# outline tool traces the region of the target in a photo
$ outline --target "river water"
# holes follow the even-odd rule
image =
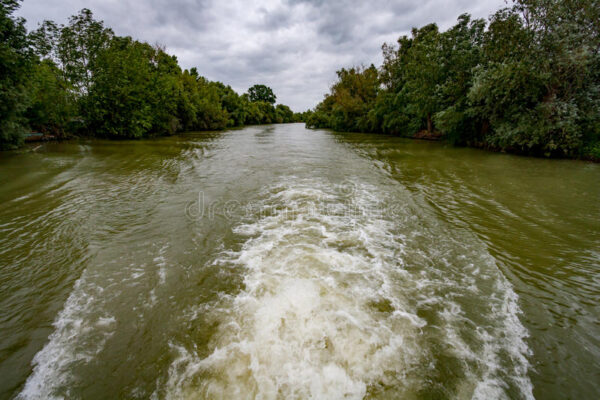
[[[377,135],[332,133],[295,124],[253,127],[219,133],[195,133],[143,141],[85,141],[45,144],[34,152],[0,154],[0,399],[75,398],[230,399],[234,398],[401,399],[596,399],[600,397],[600,165],[574,161],[532,159]]]

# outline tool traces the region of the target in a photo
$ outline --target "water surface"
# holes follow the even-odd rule
[[[377,135],[331,133],[296,124],[254,127],[220,133],[196,133],[144,141],[86,141],[45,144],[35,152],[0,155],[0,398],[38,398],[351,398],[462,399],[518,398],[529,399],[596,398],[600,397],[600,165],[579,162],[524,158]]]

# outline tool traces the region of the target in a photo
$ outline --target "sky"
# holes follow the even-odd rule
[[[409,34],[412,28],[435,22],[444,30],[452,26],[459,15],[466,12],[478,18],[487,18],[496,10],[505,6],[504,0],[338,0],[334,1],[320,0],[24,0],[17,14],[25,18],[29,29],[35,29],[40,22],[47,19],[66,24],[68,17],[83,8],[92,9],[96,19],[103,20],[116,34],[166,46],[167,52],[176,55],[182,68],[197,67],[200,74],[211,80],[217,80],[232,86],[239,93],[243,93],[254,84],[265,84],[274,89],[278,103],[288,104],[294,111],[303,111],[316,105],[335,81],[337,69],[357,65],[380,65],[382,61],[381,49],[382,43],[395,43],[400,36]]]

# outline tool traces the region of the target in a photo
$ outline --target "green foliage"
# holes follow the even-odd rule
[[[368,68],[358,68],[344,69],[337,72],[339,80],[332,88],[331,92],[317,108],[313,114],[307,121],[307,127],[329,127],[341,131],[371,132],[377,128],[371,112],[379,91],[379,81],[377,69],[372,65]]]
[[[71,17],[68,24],[59,26],[50,21],[45,21],[38,29],[31,34],[32,40],[38,56],[52,59],[64,73],[65,77],[76,90],[82,93],[87,93],[92,85],[97,66],[96,61],[101,52],[109,46],[114,35],[111,29],[105,28],[103,22],[95,20],[92,13],[89,9],[82,9],[80,13]]]
[[[490,131],[485,138],[486,145],[523,153],[548,156],[581,156],[584,148],[597,141],[600,82],[597,73],[599,41],[598,24],[593,24],[593,8],[590,1],[579,0],[570,2],[548,1],[543,2],[517,1],[512,10],[502,10],[494,15],[483,48],[490,59],[485,67],[478,70],[469,96],[476,114],[489,119]]]
[[[275,115],[276,113],[276,122],[279,123],[289,123],[294,122],[294,113],[288,106],[281,104],[280,104],[276,106]]]
[[[18,0],[0,0],[0,149],[9,149],[17,147],[22,143],[24,134],[27,130],[27,121],[23,118],[23,114],[28,104],[27,88],[28,82],[27,77],[31,68],[31,57],[23,19],[15,19],[12,15],[19,5]]]
[[[264,85],[257,84],[248,89],[249,100],[252,102],[256,102],[261,101],[266,102],[273,105],[276,101],[276,97],[274,94],[272,89]]]
[[[91,130],[101,137],[138,138],[150,131],[153,125],[153,112],[154,106],[152,96],[153,83],[155,79],[153,73],[154,65],[150,62],[154,57],[155,50],[148,45],[135,42],[129,38],[115,38],[106,50],[100,53],[96,61],[96,71],[93,82],[83,108],[84,116]]]
[[[57,66],[51,60],[44,60],[33,67],[31,78],[30,104],[25,114],[33,130],[51,134],[58,136],[64,136],[66,131],[72,123],[76,108],[73,92],[73,87],[64,78]]]
[[[457,25],[441,35],[441,80],[435,91],[434,95],[439,101],[434,117],[434,124],[440,132],[444,133],[451,142],[458,144],[475,143],[479,138],[479,134],[483,125],[483,121],[472,113],[471,107],[467,95],[472,88],[474,72],[483,61],[483,56],[481,47],[484,40],[485,26],[485,20],[471,20],[470,15],[460,15]]]
[[[0,0],[0,25],[2,41],[0,47],[0,149],[14,148],[22,143],[24,135],[29,128],[63,137],[73,134],[81,134],[112,138],[139,138],[151,135],[170,135],[183,130],[217,130],[250,124],[293,122],[302,119],[283,104],[274,106],[276,97],[271,89],[263,85],[254,85],[246,95],[241,96],[230,87],[220,82],[212,82],[200,76],[196,68],[182,71],[175,56],[168,55],[163,48],[136,41],[129,37],[118,37],[101,21],[94,20],[91,10],[84,9],[70,19],[67,25],[58,25],[51,21],[45,21],[35,30],[27,34],[23,20],[13,18],[12,14],[18,7],[18,0]]]
[[[312,111],[310,110],[305,110],[307,111],[296,113],[294,113],[293,118],[293,122],[298,122],[296,123],[302,122],[306,123],[311,116],[312,115]]]
[[[243,97],[237,94],[230,86],[226,86],[220,82],[213,82],[218,91],[219,95],[219,100],[223,108],[227,113],[229,118],[227,122],[227,127],[235,127],[244,125],[246,121],[247,109],[247,104]]]
[[[584,149],[584,157],[585,157],[592,160],[599,161],[600,161],[600,141],[597,142],[593,144],[592,144]]]
[[[329,120],[329,114],[325,111],[317,109],[313,112],[311,112],[305,122],[307,127],[312,128],[330,128],[331,124]]]
[[[19,0],[0,0],[0,149],[14,148],[22,142],[24,133],[30,128],[60,136],[77,133],[116,138],[137,138],[159,134],[171,134],[183,130],[214,130],[250,124],[305,122],[309,127],[412,136],[426,130],[429,136],[442,135],[452,143],[546,156],[598,158],[600,137],[600,10],[594,0],[515,0],[512,6],[498,11],[490,19],[488,24],[461,14],[455,26],[442,33],[435,24],[413,29],[411,36],[400,37],[396,46],[383,45],[384,62],[379,70],[373,66],[341,69],[331,91],[314,110],[296,114],[286,105],[275,105],[276,97],[270,87],[256,84],[240,97],[231,87],[201,77],[196,68],[182,71],[176,59],[159,47],[117,36],[85,8],[64,26],[46,21],[28,35],[23,20],[12,17],[19,4]]]
[[[408,105],[408,109],[415,118],[425,121],[428,133],[433,131],[433,116],[440,108],[440,99],[436,92],[437,88],[444,81],[442,51],[442,38],[435,24],[431,24],[419,29],[413,29],[410,49],[404,52],[404,60],[400,65],[405,69],[402,73],[405,80],[402,89]]]
[[[332,128],[337,130],[378,131],[411,137],[421,130],[443,135],[452,143],[497,149],[532,155],[597,158],[600,135],[600,10],[594,0],[516,0],[512,7],[500,10],[491,17],[488,25],[482,20],[471,20],[469,15],[460,15],[457,25],[441,33],[435,24],[413,29],[411,37],[403,36],[398,41],[398,47],[383,45],[384,62],[377,74],[383,88],[374,90],[375,96],[361,97],[352,89],[361,86],[354,76],[363,74],[344,69],[338,72],[338,79],[331,92],[307,119],[307,126]]]
[[[202,78],[198,79],[198,89],[200,102],[198,103],[197,112],[197,125],[194,129],[201,130],[216,130],[223,129],[228,126],[229,116],[226,109],[224,109],[221,103],[221,94],[217,85]]]

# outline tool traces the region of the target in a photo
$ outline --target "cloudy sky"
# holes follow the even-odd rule
[[[24,0],[18,14],[26,18],[30,29],[46,18],[64,24],[70,15],[85,7],[93,11],[97,19],[101,19],[119,35],[129,35],[139,40],[165,45],[168,52],[177,56],[183,68],[197,67],[200,73],[209,79],[222,81],[241,93],[256,83],[263,83],[273,88],[280,103],[289,104],[296,112],[315,107],[336,78],[335,71],[341,67],[362,64],[381,64],[381,44],[395,42],[400,35],[409,33],[412,27],[436,21],[443,30],[452,26],[460,13],[467,12],[476,17],[486,17],[505,4],[503,0],[332,0],[73,0]]]

